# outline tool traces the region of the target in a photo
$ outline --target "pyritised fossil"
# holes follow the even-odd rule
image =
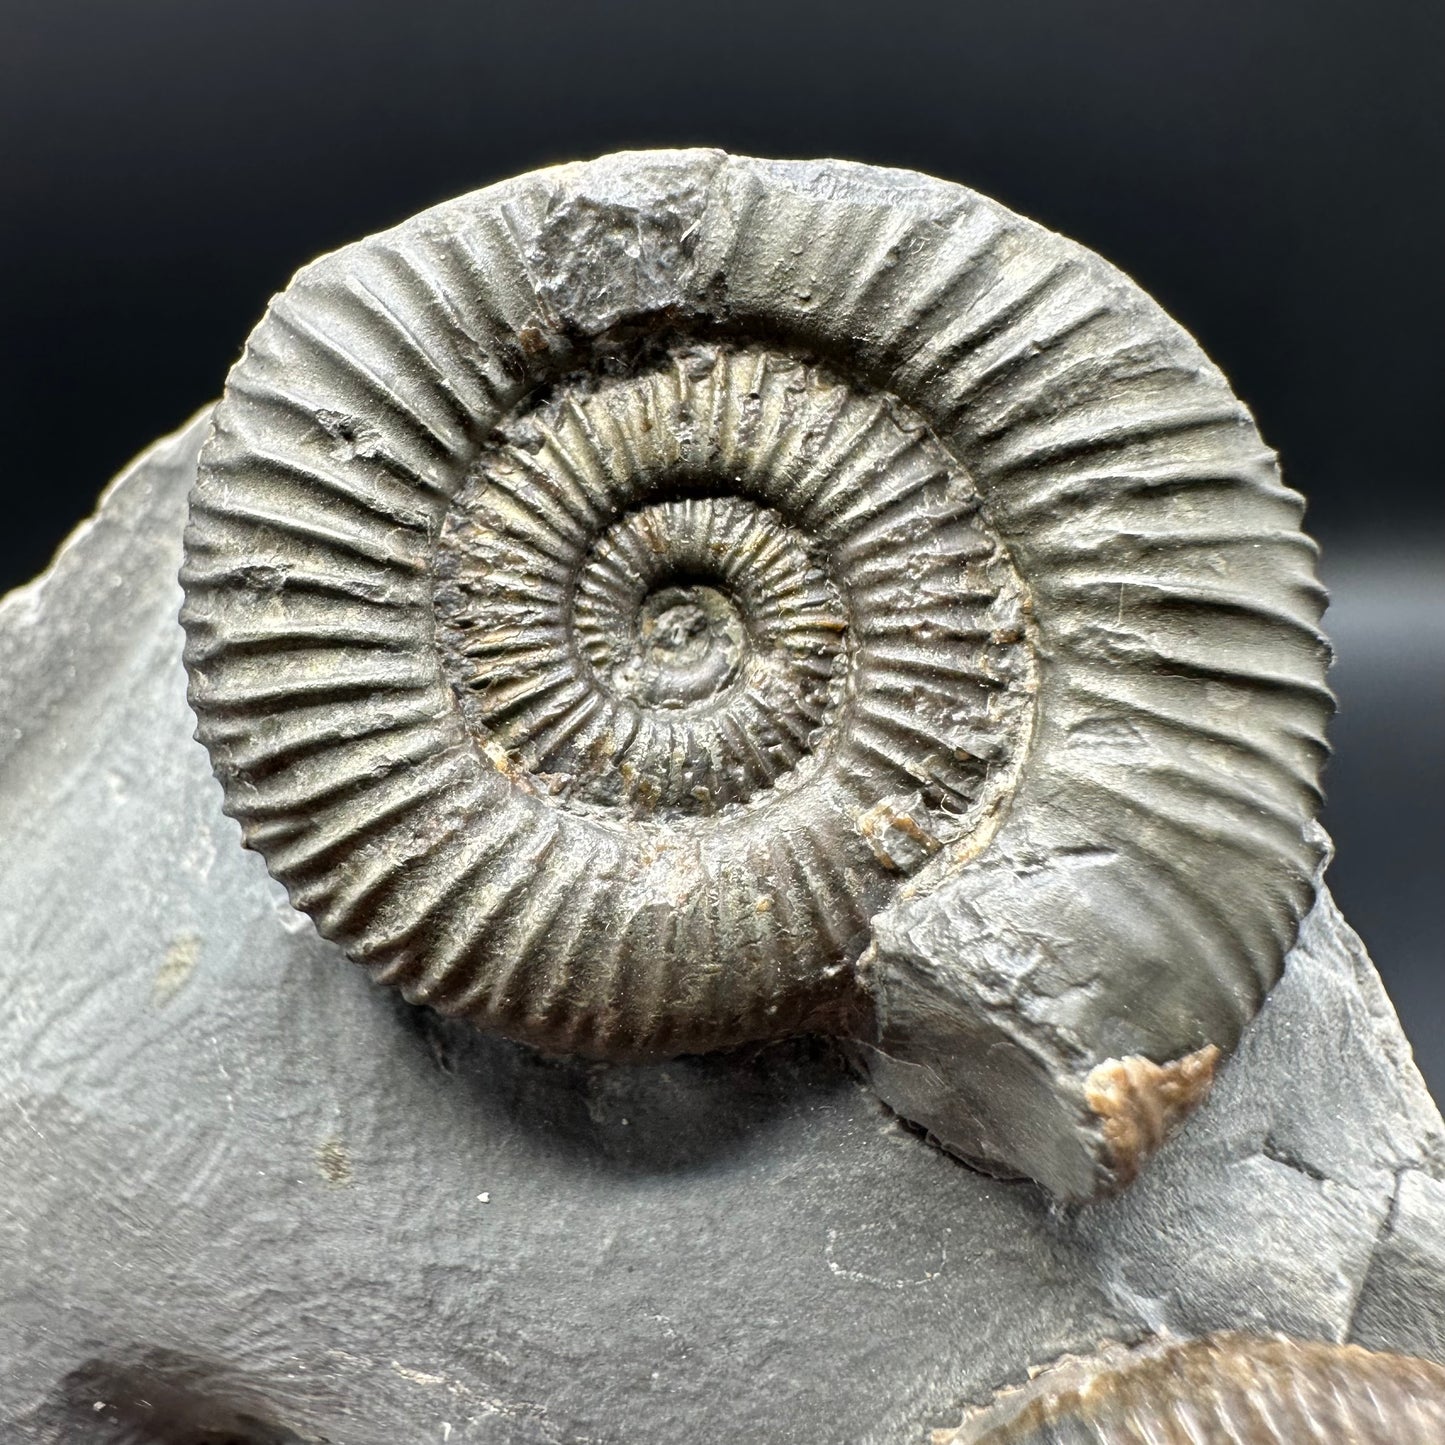
[[[850,1039],[884,1098],[959,1154],[1079,1198],[1126,1181],[1206,1085],[1275,978],[1313,893],[1323,846],[1313,824],[1329,700],[1312,545],[1247,414],[1189,337],[1096,256],[957,186],[856,167],[820,172],[702,152],[632,154],[533,174],[445,204],[308,266],[274,302],[229,379],[194,490],[183,577],[191,698],[232,815],[319,929],[408,996],[548,1048],[632,1060],[817,1030]]]
[[[933,1432],[934,1445],[1234,1445],[1437,1445],[1445,1436],[1445,1368],[1434,1362],[1350,1346],[1224,1333],[1195,1341],[1157,1341],[1133,1350],[1111,1348],[1094,1357],[1071,1360],[1043,1373],[1022,1389],[1009,1391],[958,1428]]]

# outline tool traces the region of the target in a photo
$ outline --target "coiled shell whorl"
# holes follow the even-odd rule
[[[190,697],[232,814],[295,902],[355,958],[411,997],[544,1047],[631,1060],[816,1030],[851,1038],[884,1097],[961,1154],[1078,1197],[1121,1182],[1193,1101],[1275,978],[1313,891],[1323,846],[1313,826],[1328,699],[1311,546],[1246,413],[1186,335],[1103,261],[962,188],[904,173],[657,151],[541,171],[450,202],[311,264],[274,301],[228,380],[194,489],[183,576]]]

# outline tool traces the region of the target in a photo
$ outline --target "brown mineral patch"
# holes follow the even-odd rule
[[[528,355],[536,355],[546,350],[547,344],[546,339],[542,331],[537,326],[525,326],[518,333],[518,342],[523,352]]]
[[[939,850],[940,842],[913,814],[923,812],[920,797],[915,796],[902,799],[886,799],[859,815],[857,823],[858,830],[882,865],[891,871],[910,870]]]
[[[1086,1440],[1096,1445],[1285,1445],[1332,1441],[1354,1445],[1438,1445],[1445,1437],[1445,1367],[1426,1360],[1345,1345],[1228,1333],[1195,1340],[1155,1340],[1133,1349],[1109,1345],[1092,1357],[1061,1360],[1020,1388],[1008,1390],[953,1429],[934,1430],[931,1445],[1055,1445]]]
[[[488,741],[482,745],[481,750],[499,773],[513,783],[520,785],[526,784],[523,771],[517,761],[499,744],[493,741]]]
[[[1105,1060],[1092,1070],[1085,1082],[1085,1096],[1089,1109],[1100,1119],[1111,1168],[1120,1187],[1131,1183],[1144,1163],[1209,1094],[1220,1055],[1218,1047],[1212,1044],[1162,1065],[1139,1055]]]
[[[161,1006],[169,1002],[181,990],[191,977],[199,958],[201,947],[201,937],[191,931],[176,936],[170,945],[152,981],[152,997],[154,1005]]]
[[[344,1143],[338,1139],[324,1141],[316,1150],[316,1161],[318,1169],[327,1182],[338,1187],[349,1185],[353,1176],[352,1159]]]

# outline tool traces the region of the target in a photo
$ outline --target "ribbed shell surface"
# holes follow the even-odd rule
[[[854,966],[891,903],[950,887],[991,856],[1003,826],[1066,849],[1119,848],[1140,862],[1154,895],[1119,928],[1159,927],[1158,972],[1190,970],[1204,1019],[1192,1048],[1234,1031],[1273,980],[1311,893],[1322,846],[1312,829],[1329,704],[1312,546],[1247,413],[1191,340],[1127,280],[1093,255],[963,188],[909,174],[679,152],[624,156],[532,174],[447,203],[306,267],[273,303],[227,383],[193,497],[183,581],[191,698],[231,812],[296,904],[378,976],[419,999],[543,1045],[625,1059],[815,1029],[868,1033],[872,1002]],[[1167,953],[1181,919],[1215,939],[1196,959]],[[1110,968],[1106,941],[1084,940],[1081,972]],[[695,549],[704,534],[734,549],[704,568]],[[667,568],[643,566],[646,539],[660,540]]]
[[[1059,1365],[954,1430],[935,1431],[933,1445],[1435,1445],[1445,1437],[1445,1367],[1427,1360],[1326,1343],[1226,1333],[1198,1340],[1153,1343],[1134,1351],[1119,1350]]]

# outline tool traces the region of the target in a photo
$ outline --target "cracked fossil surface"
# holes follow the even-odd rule
[[[892,1107],[969,1160],[1079,1199],[1123,1185],[1198,1098],[1274,981],[1315,891],[1325,845],[1314,824],[1329,698],[1312,543],[1248,414],[1188,336],[1100,258],[957,185],[867,167],[760,162],[707,152],[655,152],[538,172],[447,203],[310,265],[274,301],[229,379],[199,464],[182,574],[191,700],[231,812],[295,903],[357,960],[411,999],[550,1050],[613,1060],[658,1058],[814,1032],[844,1040]]]

